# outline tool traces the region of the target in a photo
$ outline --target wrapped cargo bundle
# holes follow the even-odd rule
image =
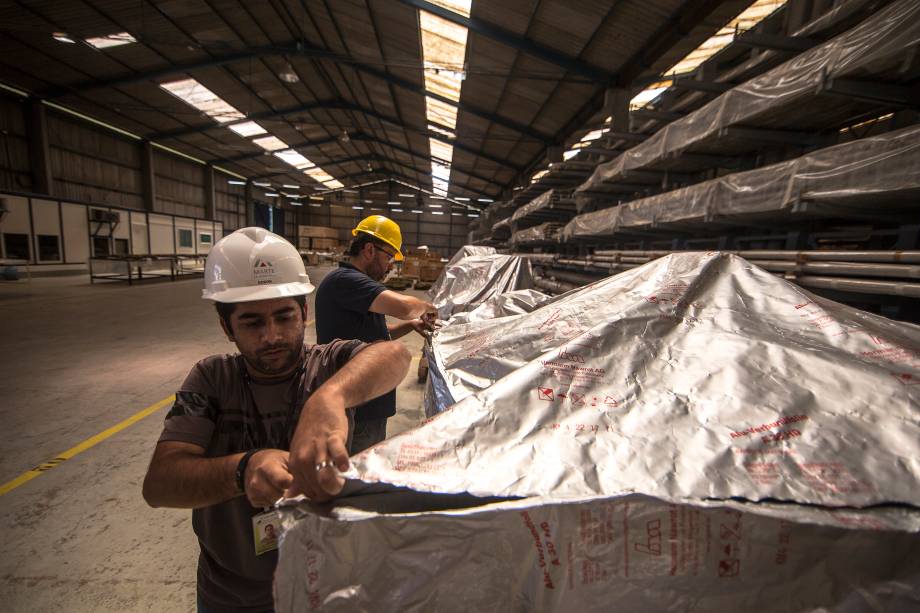
[[[435,337],[434,350],[454,393],[464,398],[417,429],[402,433],[352,458],[347,487],[358,496],[340,498],[330,510],[295,502],[281,510],[285,527],[276,579],[276,606],[280,612],[311,609],[395,611],[464,610],[623,610],[909,611],[920,603],[920,329],[821,299],[732,255],[692,253],[669,256],[542,303],[531,311],[490,320],[471,319],[446,325]]]
[[[496,253],[495,247],[483,246],[465,245],[458,250],[451,258],[448,263],[450,267],[466,257],[476,255],[491,255]]]
[[[469,256],[453,264],[449,264],[429,291],[430,300],[438,309],[438,319],[447,320],[453,313],[465,311],[484,302],[493,296],[509,291],[520,289],[529,289],[533,287],[530,263],[528,259],[510,255],[490,254]]]

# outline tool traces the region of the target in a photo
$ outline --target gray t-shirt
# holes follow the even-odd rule
[[[289,448],[290,438],[304,403],[310,395],[367,344],[355,340],[343,341],[337,340],[325,345],[305,346],[303,367],[289,379],[279,382],[261,383],[256,379],[247,380],[243,359],[237,354],[214,355],[197,362],[176,394],[176,401],[167,416],[159,441],[179,441],[198,445],[205,449],[205,457],[220,457],[257,448]],[[262,511],[251,506],[245,496],[239,496],[226,502],[193,510],[193,526],[201,547],[198,568],[198,595],[206,606],[216,611],[248,613],[273,609],[272,579],[277,560],[277,551],[255,555],[252,531],[252,517]],[[349,410],[350,432],[354,411]]]

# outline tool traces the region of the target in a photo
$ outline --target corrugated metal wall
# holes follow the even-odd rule
[[[61,198],[138,209],[143,209],[140,152],[138,143],[104,129],[70,117],[54,113],[49,110],[47,116],[47,124],[50,160],[54,195]]]
[[[53,178],[53,198],[143,210],[142,142],[46,106],[51,173]],[[327,196],[319,208],[306,205],[299,207],[268,197],[264,188],[253,187],[253,200],[273,208],[274,230],[294,241],[299,224],[328,226],[340,229],[340,239],[349,240],[351,229],[365,216],[377,213],[388,215],[400,224],[406,247],[426,245],[448,257],[466,242],[468,220],[464,214],[452,215],[447,203],[439,216],[431,205],[409,199],[404,213],[390,211],[389,207],[377,208],[373,205],[395,199],[406,189],[394,184],[378,184],[361,189],[359,193],[339,193]],[[156,198],[153,212],[205,219],[205,166],[154,147],[153,154]],[[24,100],[0,94],[0,191],[33,192],[27,133],[27,108]],[[214,172],[215,220],[221,222],[226,234],[246,225],[245,186],[229,184],[231,177],[219,171]],[[408,210],[418,207],[425,212],[416,215]]]
[[[202,165],[173,156],[155,149],[153,156],[156,180],[156,202],[155,207],[157,211],[173,214],[201,218],[205,217],[205,195],[204,191],[205,169]]]
[[[31,191],[32,187],[26,134],[24,106],[21,101],[0,95],[0,189],[5,189],[13,191]]]
[[[245,195],[245,186],[230,185],[226,176],[221,173],[215,173],[215,218],[223,223],[223,227],[229,232],[246,226]]]

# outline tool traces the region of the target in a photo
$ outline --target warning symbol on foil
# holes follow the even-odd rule
[[[553,389],[551,388],[538,387],[538,399],[548,401],[553,401],[554,399]]]
[[[718,571],[719,577],[733,577],[738,576],[740,569],[740,559],[723,559],[719,561],[719,569]]]
[[[605,395],[604,402],[604,404],[611,406],[618,406],[618,401],[608,395]]]
[[[920,377],[918,377],[908,373],[898,373],[892,372],[891,374],[903,385],[915,385],[920,384]]]
[[[740,540],[741,536],[739,528],[737,524],[730,526],[724,523],[720,524],[720,536],[721,540]]]
[[[570,400],[573,405],[584,404],[584,394],[580,394],[575,392],[570,392],[569,396]]]

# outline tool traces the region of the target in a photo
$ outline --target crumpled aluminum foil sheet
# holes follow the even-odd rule
[[[456,263],[445,267],[438,279],[429,291],[431,302],[438,308],[438,319],[447,320],[454,313],[468,310],[498,294],[513,290],[533,288],[533,280],[529,259],[516,256],[496,254],[467,256]]]
[[[451,388],[470,395],[416,429],[398,435],[352,458],[348,479],[409,488],[390,497],[424,496],[426,492],[524,499],[451,511],[386,514],[351,510],[345,497],[329,518],[295,507],[284,512],[286,529],[277,576],[279,612],[322,606],[334,610],[609,610],[613,602],[627,610],[908,611],[920,604],[920,409],[920,329],[819,298],[730,254],[692,253],[669,256],[552,299],[529,313],[447,325],[435,335],[434,350]]]
[[[447,329],[454,329],[458,324],[481,321],[492,321],[506,316],[528,313],[550,300],[552,296],[530,289],[512,291],[495,295],[469,311],[454,314],[451,318]],[[429,371],[423,401],[426,417],[432,417],[469,394],[454,396],[457,392],[456,388],[452,391],[441,370],[437,357],[430,342],[426,342],[423,351],[428,361]],[[440,339],[440,333],[435,333],[432,338]]]
[[[283,535],[276,582],[276,610],[280,613],[313,610],[353,612],[404,611],[493,611],[497,613],[541,611],[644,611],[703,612],[750,611],[783,613],[813,611],[906,613],[916,611],[920,598],[920,549],[916,535],[881,529],[883,520],[845,512],[800,508],[814,523],[786,520],[789,511],[764,504],[753,505],[729,501],[721,503],[672,504],[635,493],[621,497],[561,502],[531,499],[494,504],[472,510],[388,515],[338,508],[327,516],[295,508],[282,512]]]
[[[448,263],[448,266],[453,266],[461,260],[467,257],[475,255],[491,255],[496,253],[495,247],[471,245],[465,245],[458,250],[451,258]]]

